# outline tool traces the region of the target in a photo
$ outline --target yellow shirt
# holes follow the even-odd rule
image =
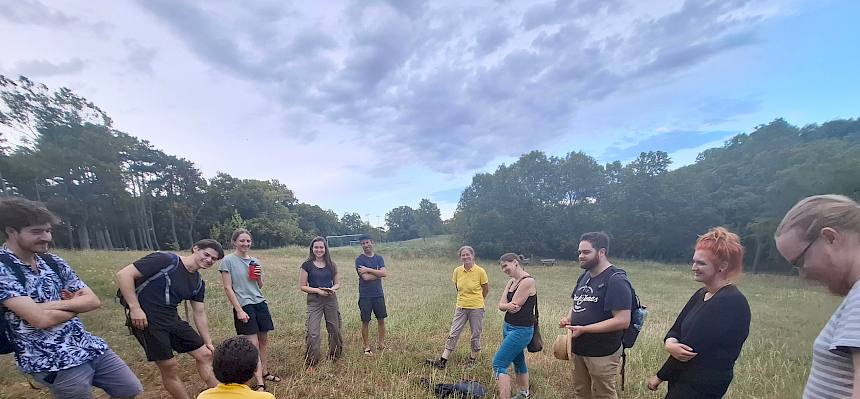
[[[208,389],[200,393],[197,397],[197,399],[276,399],[273,394],[266,392],[260,392],[251,390],[247,385],[241,384],[227,384],[219,383],[216,387]]]
[[[484,309],[484,298],[482,289],[482,285],[488,283],[488,278],[485,270],[476,264],[473,264],[472,268],[467,271],[463,265],[454,269],[452,280],[458,291],[456,307],[460,308],[469,309]]]

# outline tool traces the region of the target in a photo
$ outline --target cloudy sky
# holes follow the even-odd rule
[[[0,75],[25,76],[54,88],[65,86],[95,102],[113,118],[116,128],[148,140],[161,150],[193,160],[208,178],[219,171],[241,178],[278,179],[292,189],[300,200],[342,213],[355,211],[374,224],[384,221],[384,213],[399,205],[416,206],[422,197],[438,203],[445,217],[452,215],[461,192],[476,172],[489,171],[535,148],[554,156],[582,150],[603,162],[633,159],[641,150],[669,151],[677,166],[692,162],[698,152],[780,116],[797,125],[860,116],[860,24],[860,1],[728,0],[436,1],[177,1],[173,0],[87,1],[0,0]]]

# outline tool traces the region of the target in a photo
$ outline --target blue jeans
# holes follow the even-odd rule
[[[503,340],[493,359],[492,364],[494,375],[497,379],[499,374],[507,374],[507,370],[510,364],[514,363],[514,369],[517,374],[524,374],[528,372],[524,354],[525,349],[533,337],[534,331],[534,326],[514,326],[504,321],[503,326]]]

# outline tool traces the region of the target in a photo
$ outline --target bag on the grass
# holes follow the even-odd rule
[[[421,381],[423,385],[430,387],[438,399],[450,398],[461,398],[465,399],[470,398],[483,398],[486,394],[486,388],[477,381],[465,380],[455,384],[450,384],[440,383],[432,385],[428,379],[422,377]]]

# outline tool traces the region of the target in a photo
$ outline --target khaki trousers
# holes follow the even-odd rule
[[[616,382],[617,375],[619,374],[621,362],[622,349],[620,346],[617,351],[611,355],[600,357],[590,357],[573,354],[571,360],[573,368],[573,377],[574,399],[617,399]]]
[[[451,327],[448,338],[445,344],[445,348],[450,352],[453,352],[459,339],[460,335],[464,329],[467,321],[471,331],[471,348],[472,352],[478,352],[481,348],[481,339],[484,315],[484,309],[472,309],[456,308],[454,314]]]
[[[324,316],[326,328],[328,335],[329,357],[333,358],[337,358],[341,356],[343,348],[341,329],[342,321],[336,294],[331,294],[328,296],[323,296],[316,294],[307,294],[307,310],[306,333],[305,341],[306,343],[306,363],[310,366],[316,365],[320,359],[320,345],[321,321]]]

